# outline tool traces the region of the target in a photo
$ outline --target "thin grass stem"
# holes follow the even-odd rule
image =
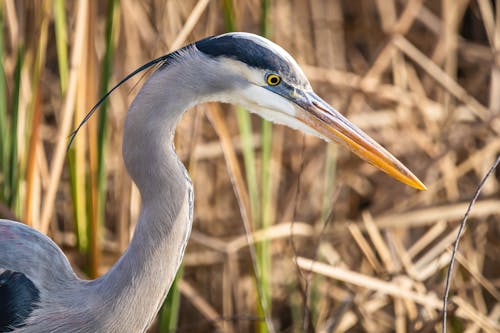
[[[41,80],[45,67],[45,63],[47,50],[48,34],[48,30],[50,19],[50,10],[48,1],[40,4],[41,14],[41,22],[38,35],[34,68],[34,72],[31,90],[32,92],[32,98],[30,102],[29,126],[27,130],[29,137],[27,151],[28,153],[26,167],[26,192],[24,210],[24,219],[26,224],[32,226],[35,221],[39,221],[39,217],[37,213],[38,209],[35,198],[37,194],[38,187],[37,184],[39,181],[37,173],[37,153],[39,146],[39,139],[42,116],[42,89],[43,85]]]
[[[56,45],[57,55],[59,74],[59,78],[61,91],[63,95],[65,94],[67,89],[69,72],[67,43],[68,43],[67,33],[65,5],[65,0],[54,0],[54,17],[55,31],[56,39],[55,37]]]
[[[23,57],[24,51],[22,46],[20,45],[17,52],[16,66],[14,72],[14,87],[12,96],[10,140],[12,144],[9,159],[10,180],[8,180],[10,191],[7,203],[9,206],[15,210],[16,214],[20,213],[17,211],[19,191],[19,168],[17,167],[18,161],[18,141],[17,143],[18,131],[19,105],[21,81],[21,71],[23,63]]]
[[[260,221],[255,221],[255,230],[265,230],[273,223],[272,218],[272,210],[276,208],[272,206],[272,202],[271,198],[272,194],[271,169],[272,155],[272,123],[262,118],[261,123],[261,145],[262,149],[261,154],[261,198],[260,203],[261,211],[261,215],[254,215],[261,217]],[[257,262],[260,273],[260,282],[262,286],[262,295],[265,299],[263,304],[267,304],[267,309],[262,309],[259,302],[258,311],[258,316],[264,317],[266,312],[271,313],[272,298],[270,281],[272,260],[270,249],[270,242],[266,240],[256,244]],[[268,16],[270,8],[270,0],[261,0],[261,34],[265,37],[269,37],[270,31]],[[267,325],[262,321],[255,324],[258,326],[258,332],[268,332]]]
[[[6,83],[7,79],[5,74],[4,65],[4,38],[3,33],[0,36],[0,59],[2,60],[0,63],[0,138],[1,136],[0,145],[0,170],[2,174],[3,180],[1,183],[0,200],[5,201],[9,198],[9,185],[6,181],[6,179],[10,178],[10,166],[8,162],[10,153],[11,141],[7,124],[8,120],[7,99],[7,88]],[[0,31],[4,32],[4,18],[2,6],[0,6]]]
[[[175,278],[169,291],[166,299],[160,311],[159,318],[160,333],[166,333],[175,331],[177,329],[179,317],[181,300],[181,294],[178,286],[183,274],[183,268],[181,267],[177,273]]]

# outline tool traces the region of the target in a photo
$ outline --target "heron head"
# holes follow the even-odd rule
[[[310,84],[302,70],[293,58],[280,46],[262,37],[252,34],[239,32],[210,37],[194,44],[198,50],[215,60],[228,77],[233,77],[228,84],[234,85],[227,96],[227,101],[240,104],[267,120],[294,128],[321,138],[329,142],[337,142],[347,147],[357,155],[396,179],[422,191],[426,189],[425,185],[399,161],[385,149],[317,95],[312,89]]]

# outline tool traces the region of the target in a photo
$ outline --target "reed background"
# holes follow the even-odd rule
[[[126,110],[143,80],[138,77],[124,84],[79,134],[66,157],[67,136],[107,89],[141,64],[197,39],[231,30],[247,31],[266,35],[289,51],[303,67],[318,93],[401,159],[430,189],[422,193],[395,182],[343,149],[279,126],[272,126],[229,105],[202,105],[186,114],[176,131],[177,151],[190,170],[196,192],[194,226],[180,276],[151,332],[304,332],[432,332],[439,330],[445,274],[458,224],[478,183],[500,151],[499,127],[500,97],[500,5],[491,0],[275,0],[25,1],[3,0],[1,6],[0,153],[0,216],[21,220],[48,234],[62,247],[81,276],[95,277],[105,272],[127,247],[140,206],[140,197],[126,174],[121,157],[121,133]],[[448,329],[453,332],[500,332],[499,174],[488,181],[473,211],[461,243],[453,279]]]

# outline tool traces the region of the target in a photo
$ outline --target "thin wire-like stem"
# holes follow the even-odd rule
[[[301,150],[300,158],[301,162],[297,179],[297,183],[295,191],[294,200],[293,210],[292,221],[290,225],[290,243],[294,256],[295,266],[299,277],[303,282],[305,286],[302,286],[299,280],[298,287],[302,297],[303,305],[303,311],[302,315],[303,319],[303,328],[302,326],[304,332],[314,332],[314,326],[312,322],[311,317],[310,310],[308,306],[309,300],[309,279],[297,263],[298,251],[295,240],[293,232],[293,228],[295,223],[298,204],[301,193],[301,176],[303,172],[305,164],[304,161],[305,141],[305,137],[306,136],[302,135],[302,139]]]
[[[483,178],[478,186],[472,199],[465,213],[460,225],[455,242],[454,243],[451,257],[446,278],[445,289],[443,300],[443,308],[442,331],[444,333],[446,333],[447,313],[447,306],[452,274],[456,253],[458,249],[459,241],[466,224],[468,217],[473,206],[478,198],[483,187],[487,180],[500,163],[500,156],[498,156],[494,164],[490,168],[486,175]]]

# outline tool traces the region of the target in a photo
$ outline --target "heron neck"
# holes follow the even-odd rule
[[[130,245],[117,264],[104,276],[99,280],[98,292],[109,318],[113,318],[113,322],[128,323],[125,327],[134,328],[133,332],[144,332],[154,318],[166,296],[181,262],[191,229],[193,202],[191,183],[184,167],[175,153],[173,142],[175,128],[183,112],[198,101],[195,90],[178,88],[183,82],[173,82],[177,87],[175,96],[169,92],[168,85],[172,85],[172,76],[176,72],[163,69],[154,74],[144,85],[134,101],[127,115],[124,131],[123,150],[125,164],[133,180],[140,190],[142,201],[141,213]],[[105,331],[113,331],[112,323],[108,323]],[[109,315],[111,305],[114,315]]]

